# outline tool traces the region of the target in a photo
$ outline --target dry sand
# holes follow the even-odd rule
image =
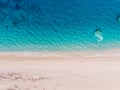
[[[120,90],[120,51],[118,50],[106,50],[108,51],[92,52],[81,52],[83,53],[78,52],[74,52],[70,53],[71,52],[63,53],[58,52],[54,53],[48,53],[32,52],[34,53],[26,52],[4,52],[0,53],[0,90]]]

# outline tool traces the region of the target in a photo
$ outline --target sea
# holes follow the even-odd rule
[[[115,49],[116,49],[120,48],[120,0],[0,0],[0,51],[54,51],[77,51],[94,50]]]

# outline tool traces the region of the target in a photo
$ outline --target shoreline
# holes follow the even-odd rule
[[[58,51],[53,52],[45,51],[41,52],[43,51],[37,52],[31,51],[15,52],[0,52],[0,59],[19,59],[19,60],[21,59],[26,60],[24,59],[31,60],[61,60],[59,59],[66,60],[102,60],[102,59],[106,60],[110,60],[114,58],[114,59],[119,60],[120,60],[120,49],[111,49],[107,50],[103,50],[97,51],[98,50],[88,51],[78,51],[80,52],[76,51],[60,51],[56,52]]]

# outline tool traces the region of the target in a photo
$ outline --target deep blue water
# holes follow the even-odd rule
[[[99,49],[120,48],[120,22],[116,20],[117,18],[120,14],[120,0],[0,0],[0,51],[37,51],[48,50],[52,51],[71,50],[84,50]]]

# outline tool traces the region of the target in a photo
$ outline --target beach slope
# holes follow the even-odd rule
[[[119,86],[120,80],[120,63],[119,50],[117,53],[119,54],[111,53],[114,51],[112,50],[111,49],[112,52],[105,52],[100,55],[100,53],[95,56],[95,54],[90,54],[90,52],[86,54],[84,53],[79,56],[80,53],[65,54],[67,58],[60,57],[57,56],[55,57],[56,54],[50,54],[49,57],[40,57],[39,55],[40,53],[35,55],[32,53],[26,54],[24,52],[24,55],[19,53],[19,56],[17,52],[16,53],[16,54],[1,53],[0,64],[0,90],[120,90],[120,84]],[[73,57],[68,58],[69,55]],[[80,59],[80,56],[84,56],[82,57]],[[59,54],[59,55],[63,55],[64,54]]]

